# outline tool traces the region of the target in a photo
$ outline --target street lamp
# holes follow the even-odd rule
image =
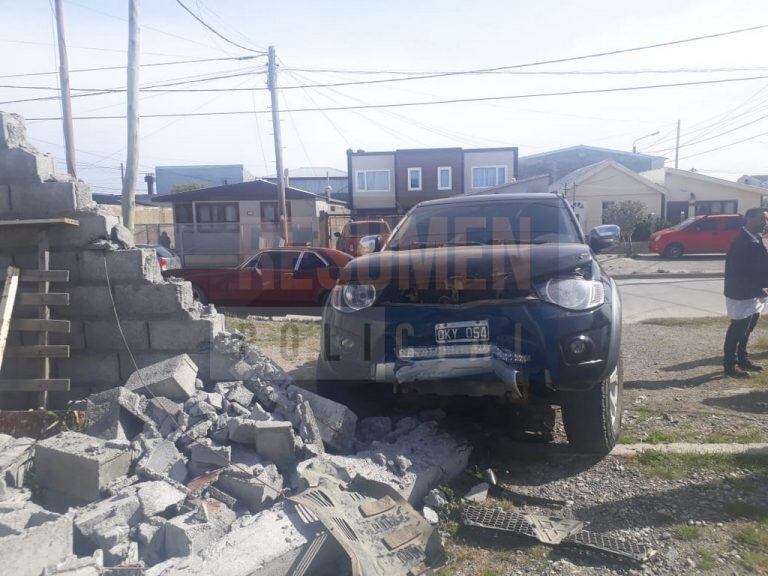
[[[659,130],[654,132],[638,138],[633,141],[632,152],[637,154],[637,150],[636,143],[641,140],[650,137],[659,135],[660,134]]]

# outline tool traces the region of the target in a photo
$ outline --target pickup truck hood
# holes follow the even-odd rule
[[[535,282],[557,276],[577,275],[592,277],[592,253],[585,244],[542,244],[538,245],[494,245],[446,247],[397,251],[385,251],[364,256],[351,261],[342,271],[339,284],[354,283],[372,284],[392,301],[426,301],[433,298],[440,302],[452,294],[452,301],[463,301],[490,297],[527,295]],[[457,297],[456,292],[463,292],[465,296]]]

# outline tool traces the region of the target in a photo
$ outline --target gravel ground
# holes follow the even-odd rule
[[[670,259],[654,254],[642,254],[630,258],[619,255],[609,254],[611,255],[602,255],[598,257],[605,271],[612,276],[622,275],[659,274],[690,274],[694,276],[698,274],[724,274],[724,255],[698,255],[684,256],[678,259]]]

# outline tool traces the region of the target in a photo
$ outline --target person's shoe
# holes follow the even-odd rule
[[[731,378],[735,378],[740,379],[749,378],[750,376],[749,372],[745,371],[739,367],[735,366],[731,367],[725,367],[724,370],[725,376]]]
[[[746,360],[738,362],[738,367],[746,371],[757,372],[761,372],[765,369],[761,366],[756,364],[749,360]]]

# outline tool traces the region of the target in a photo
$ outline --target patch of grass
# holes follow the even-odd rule
[[[768,525],[768,509],[743,502],[732,502],[724,505],[723,510],[725,513],[734,518],[741,518],[762,523]]]
[[[658,318],[646,319],[640,323],[644,324],[671,327],[693,327],[720,326],[725,327],[728,322],[728,318],[718,316],[716,317],[675,318]]]
[[[639,438],[631,434],[621,433],[618,439],[618,444],[634,444],[640,442]]]
[[[550,554],[550,548],[544,545],[534,545],[527,550],[526,554],[529,559],[536,562],[544,562],[549,558]]]
[[[698,568],[706,571],[714,569],[717,565],[716,559],[717,555],[713,551],[706,549],[697,550],[699,557],[697,563],[696,562]]]
[[[725,454],[667,453],[656,450],[649,449],[636,454],[635,459],[645,473],[668,479],[676,479],[684,477],[694,471],[707,470],[718,472],[728,472],[742,469],[762,473],[768,473],[768,455],[758,454]]]
[[[661,431],[652,431],[648,433],[646,441],[651,444],[660,444],[669,443],[673,441],[673,437],[671,435]]]
[[[655,416],[658,416],[658,413],[653,410],[643,407],[635,409],[629,409],[626,411],[634,411],[639,421],[640,420],[647,420]]]
[[[764,552],[749,550],[742,554],[741,564],[752,573],[764,574],[768,572],[768,554]]]
[[[739,528],[734,535],[734,539],[739,543],[768,552],[768,531],[765,526],[755,523],[749,523]]]
[[[321,322],[291,321],[270,321],[254,320],[226,314],[226,328],[237,330],[243,334],[248,342],[252,344],[273,346],[278,345],[286,349],[308,347],[318,348],[321,326]]]
[[[768,437],[759,430],[757,429],[750,429],[743,432],[717,432],[708,434],[703,440],[704,443],[744,443],[742,444],[764,442]]]
[[[692,541],[699,540],[703,535],[702,530],[697,526],[692,526],[685,524],[680,524],[672,528],[671,532],[676,539],[683,541]]]

